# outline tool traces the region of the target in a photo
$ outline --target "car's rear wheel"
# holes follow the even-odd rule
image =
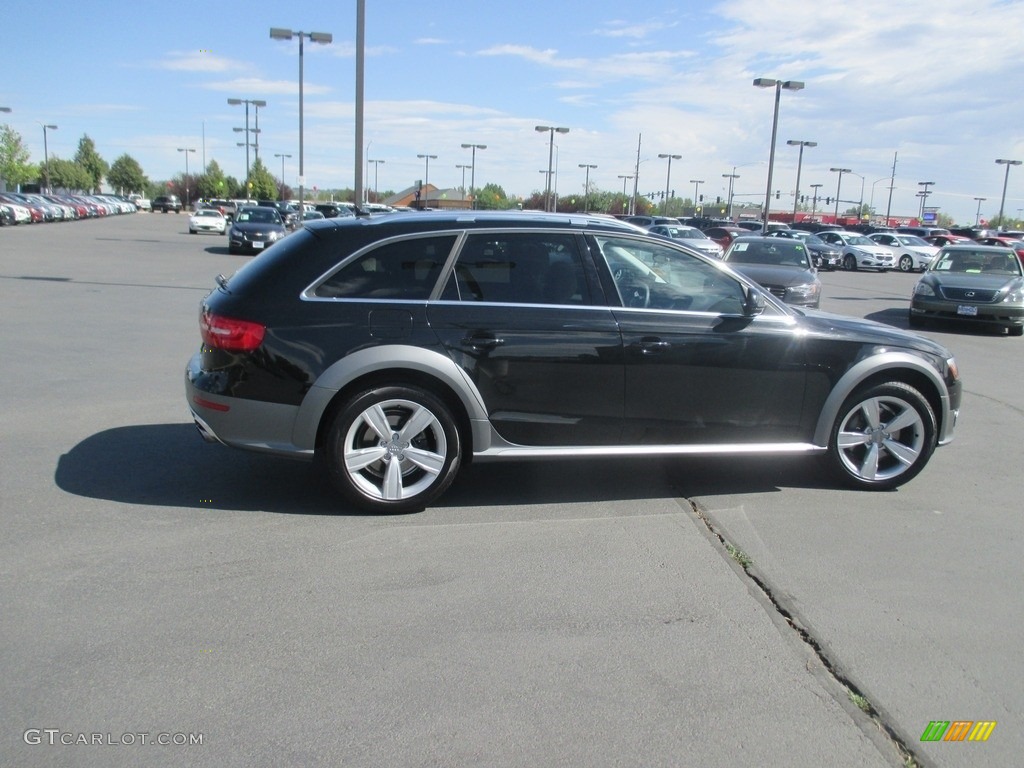
[[[843,269],[847,271],[857,271],[857,262],[855,257],[851,254],[845,254],[843,261]]]
[[[912,258],[908,255],[904,254],[899,261],[899,267],[900,271],[905,272],[910,272],[914,270],[914,262]]]
[[[328,471],[336,487],[346,500],[360,508],[379,513],[400,513],[420,510],[443,493],[454,479],[461,464],[461,441],[455,422],[447,406],[432,393],[414,386],[381,386],[357,395],[338,411],[329,428],[325,446]]]
[[[937,441],[936,419],[931,406],[919,391],[904,383],[896,381],[860,388],[845,401],[833,426],[829,441],[828,460],[831,469],[844,483],[856,488],[871,490],[889,490],[909,481],[921,471],[932,455]]]

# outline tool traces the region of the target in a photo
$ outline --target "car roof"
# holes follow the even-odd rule
[[[576,228],[583,227],[597,231],[606,231],[639,234],[649,234],[645,229],[624,221],[585,214],[548,213],[533,211],[507,211],[503,212],[463,210],[459,211],[399,212],[386,216],[367,216],[337,218],[309,221],[304,226],[313,232],[354,227],[371,227],[394,230],[396,234],[408,232],[443,230],[457,228],[561,227],[566,228]]]

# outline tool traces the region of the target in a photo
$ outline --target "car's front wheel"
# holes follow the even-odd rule
[[[852,254],[845,254],[843,261],[843,269],[847,271],[857,271],[857,262],[855,256]]]
[[[828,460],[831,469],[846,484],[856,488],[871,490],[889,490],[909,481],[923,469],[934,450],[937,440],[936,419],[932,407],[918,390],[902,382],[895,381],[861,388],[854,392],[843,405],[834,423],[829,441]]]
[[[461,440],[449,407],[427,390],[411,386],[382,386],[357,394],[338,411],[329,427],[325,447],[328,471],[333,482],[345,499],[358,507],[377,513],[401,513],[421,510],[445,491],[454,479],[461,464]]]
[[[905,272],[910,272],[914,270],[914,262],[911,256],[904,254],[899,261],[899,267],[900,271]]]

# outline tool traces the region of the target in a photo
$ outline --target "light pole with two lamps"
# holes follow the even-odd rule
[[[917,194],[921,199],[918,221],[923,223],[925,202],[927,198],[931,193],[928,188],[935,185],[935,181],[925,181],[921,182],[917,185],[924,188]]]
[[[628,199],[626,196],[626,187],[627,181],[634,179],[636,177],[633,175],[618,175],[618,178],[623,179],[623,213],[628,213]]]
[[[379,165],[386,162],[382,159],[367,159],[367,166],[372,163],[374,166],[374,192],[375,202],[379,203],[379,192],[378,177]]]
[[[981,203],[988,199],[984,197],[974,197],[973,200],[977,201],[976,222],[976,226],[978,226],[980,222],[980,213]]]
[[[566,134],[571,130],[567,127],[561,127],[536,125],[534,129],[538,132],[549,132],[549,160],[546,180],[545,201],[544,211],[548,211],[550,207],[552,178],[553,152],[553,138],[555,133]]]
[[[794,146],[799,146],[798,169],[796,180],[796,187],[794,197],[793,218],[791,223],[795,223],[796,221],[800,190],[800,182],[802,166],[802,158],[804,147],[816,147],[818,143],[813,141],[793,140],[787,140],[787,145]]]
[[[469,148],[472,150],[471,159],[471,167],[470,194],[472,201],[472,208],[476,210],[475,181],[475,154],[477,149],[483,150],[486,149],[486,145],[470,143],[462,143],[461,148]],[[463,190],[464,188],[464,177],[463,179]]]
[[[667,157],[668,162],[666,182],[664,203],[662,214],[667,216],[668,212],[668,205],[670,190],[671,164],[673,159],[681,159],[681,155],[677,154],[658,154],[658,159],[666,159]]]
[[[697,216],[698,204],[699,185],[704,183],[704,180],[691,179],[690,182],[694,184],[695,188],[695,192],[693,200],[694,210],[694,215]],[[702,205],[701,208],[702,211]]]
[[[420,208],[424,209],[429,206],[426,205],[429,194],[429,161],[432,159],[437,159],[437,155],[425,154],[417,154],[417,158],[425,160],[425,174],[423,186],[423,192],[420,201]]]
[[[280,191],[281,199],[284,200],[285,172],[285,158],[291,159],[292,155],[291,154],[275,153],[275,158],[281,158],[281,166],[282,170],[281,175],[281,184]]]
[[[583,211],[585,214],[588,210],[589,206],[589,173],[591,169],[595,169],[599,166],[595,164],[589,164],[581,163],[578,167],[586,169],[585,182],[584,188],[585,192]]]
[[[837,184],[834,218],[834,223],[838,224],[838,217],[840,200],[840,196],[842,175],[845,173],[852,173],[851,169],[845,168],[838,168],[834,167],[830,168],[830,172],[836,172],[839,174]]]
[[[249,112],[249,105],[251,104],[255,107],[256,115],[256,142],[257,150],[256,157],[258,161],[258,109],[267,105],[266,101],[234,98],[228,98],[226,102],[230,105],[245,105],[245,128],[234,128],[233,132],[245,132],[246,160],[246,183],[247,185],[250,173],[249,150],[250,143]]]
[[[753,81],[754,87],[766,88],[775,87],[775,97],[769,160],[763,220],[762,225],[762,232],[767,234],[768,226],[770,200],[771,194],[774,158],[776,142],[781,90],[800,90],[804,88],[804,83],[800,81],[784,81],[768,78],[758,78]]]
[[[812,205],[811,216],[812,222],[815,218],[817,201],[819,197],[819,190],[824,185],[820,183],[816,183],[809,186],[814,190],[812,198]]]
[[[299,205],[300,217],[304,209],[304,188],[305,184],[304,167],[303,93],[303,81],[304,39],[308,37],[313,43],[328,44],[333,41],[332,33],[294,31],[289,29],[279,28],[270,28],[270,39],[281,40],[290,40],[297,35],[299,39],[299,166],[298,172],[299,194]]]
[[[185,185],[185,197],[184,206],[187,210],[189,206],[189,182],[188,157],[189,153],[195,153],[197,150],[193,148],[177,148],[177,151],[185,153],[185,175],[184,179]]]

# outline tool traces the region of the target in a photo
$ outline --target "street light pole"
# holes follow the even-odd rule
[[[197,149],[191,148],[177,148],[177,151],[185,153],[185,176],[184,180],[185,184],[185,196],[184,207],[187,209],[189,205],[189,183],[188,178],[189,174],[188,165],[188,157],[189,153],[195,153]]]
[[[472,200],[472,208],[476,210],[475,181],[475,153],[477,149],[483,150],[486,149],[486,145],[469,143],[460,144],[462,148],[471,148],[472,152],[471,157],[471,171],[470,192],[470,196]],[[463,180],[463,190],[464,188],[464,178]]]
[[[838,172],[837,190],[836,197],[834,217],[834,223],[838,223],[838,217],[840,198],[841,185],[842,175],[845,173],[852,173],[851,169],[845,168],[830,168],[830,172]]]
[[[694,206],[695,216],[696,214],[698,197],[699,185],[704,183],[704,180],[691,179],[689,182],[695,184],[695,192],[693,200]],[[702,205],[701,208],[702,211]]]
[[[281,187],[280,192],[282,201],[284,197],[283,193],[285,184],[285,158],[290,158],[293,156],[291,154],[275,153],[275,157],[281,158],[281,165],[282,169],[281,178]]]
[[[788,140],[786,145],[795,146],[799,146],[798,169],[794,199],[793,218],[791,223],[795,223],[799,199],[800,187],[800,182],[802,166],[802,158],[804,147],[817,147],[817,142],[812,141],[792,140]]]
[[[425,160],[425,174],[423,188],[423,195],[421,196],[420,205],[421,209],[426,208],[427,199],[429,196],[429,163],[430,159],[437,159],[437,155],[423,154],[418,154],[417,157]]]
[[[635,177],[632,175],[618,175],[618,179],[619,178],[623,180],[623,213],[628,212],[626,193],[626,185],[628,180],[631,180]]]
[[[812,203],[811,219],[814,220],[816,211],[816,205],[819,195],[819,190],[823,185],[820,183],[816,183],[809,186],[814,190],[813,194]]]
[[[466,197],[465,174],[466,169],[472,167],[467,164],[457,164],[455,167],[462,170],[462,180],[460,188],[463,196],[464,201]]]
[[[50,182],[48,160],[47,130],[54,130],[58,129],[58,126],[53,124],[42,124],[44,139],[44,156],[45,184],[47,193],[50,193]],[[10,108],[5,108],[5,111],[10,111]]]
[[[999,227],[1001,232],[1005,229],[1003,215],[1004,217],[1004,210],[1008,181],[1009,170],[1011,165],[1021,165],[1024,161],[1005,159],[997,159],[994,161],[998,164],[1006,165],[1003,188],[1000,206],[999,217]]]
[[[758,78],[753,81],[753,86],[762,88],[775,87],[775,97],[769,160],[763,221],[762,226],[762,232],[767,234],[775,150],[780,102],[782,89],[791,90],[800,90],[804,88],[804,83],[800,81],[784,81],[768,78]]]
[[[545,211],[549,210],[551,195],[552,165],[553,165],[553,137],[555,132],[566,134],[571,130],[567,127],[559,127],[538,125],[534,127],[537,132],[549,132],[549,158],[545,196]]]
[[[329,33],[296,31],[280,28],[270,28],[270,39],[285,40],[291,40],[293,36],[298,36],[299,40],[299,169],[298,177],[299,187],[299,211],[301,216],[304,209],[304,189],[305,185],[304,166],[304,139],[303,78],[304,40],[307,36],[312,42],[323,44],[330,44],[333,40],[333,36]]]
[[[583,212],[586,213],[589,207],[589,175],[590,169],[597,169],[597,164],[581,164],[578,166],[586,169],[585,186],[584,184],[585,194]]]
[[[386,160],[378,159],[379,160],[368,159],[366,164],[374,163],[374,190],[375,202],[380,203],[379,196],[378,176],[379,164],[384,163]]]
[[[258,111],[259,107],[265,107],[268,103],[263,100],[257,100],[233,98],[228,98],[226,102],[230,105],[245,105],[245,128],[233,128],[234,132],[245,132],[246,152],[246,186],[248,189],[248,181],[250,173],[249,150],[250,142],[250,134],[252,131],[249,127],[249,105],[251,104],[255,107],[256,113],[256,130],[255,128],[256,140],[255,144],[256,150],[256,159],[259,160],[258,149],[258,137],[259,133],[258,118]]]
[[[736,167],[734,167],[732,173],[728,174],[722,174],[722,178],[728,178],[729,182],[727,204],[727,218],[732,219],[733,217],[733,211],[732,209],[733,203],[734,181],[740,177],[739,175],[735,173]]]
[[[681,159],[681,155],[677,154],[658,154],[659,159],[667,159],[668,163],[663,211],[663,215],[667,216],[668,210],[668,204],[670,189],[671,163],[673,159]]]
[[[988,199],[984,197],[974,197],[973,199],[977,201],[976,222],[976,226],[978,226],[980,222],[980,213],[981,203]]]

